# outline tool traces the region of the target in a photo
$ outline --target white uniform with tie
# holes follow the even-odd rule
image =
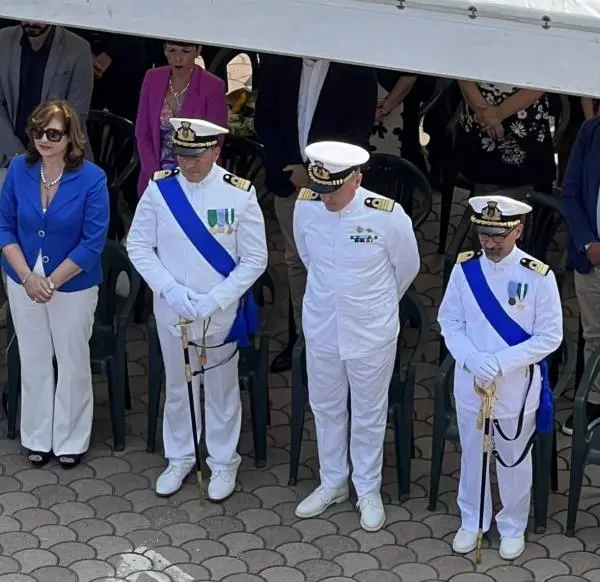
[[[307,287],[303,302],[303,327],[306,343],[309,397],[316,424],[320,467],[321,485],[332,490],[345,486],[349,475],[348,456],[348,422],[347,399],[349,389],[352,406],[350,451],[353,467],[353,482],[359,497],[380,490],[384,440],[388,405],[388,389],[394,366],[399,325],[398,303],[420,270],[420,259],[411,220],[399,205],[391,201],[360,187],[347,207],[340,212],[329,212],[317,196],[307,189],[302,191],[296,204],[294,216],[294,235],[299,254],[308,271]],[[374,208],[382,201],[389,211]]]
[[[474,377],[465,366],[468,355],[478,351],[494,354],[500,366],[500,375],[495,379],[497,399],[494,404],[493,413],[505,435],[511,439],[517,432],[517,422],[529,385],[529,365],[538,363],[559,348],[563,334],[562,306],[554,274],[549,270],[545,276],[531,268],[538,262],[516,246],[507,257],[496,263],[479,254],[467,260],[480,261],[483,274],[491,290],[509,316],[533,337],[511,348],[497,333],[481,310],[470,288],[460,263],[454,267],[440,307],[438,319],[447,348],[456,361],[454,387],[458,425],[462,452],[458,500],[463,528],[470,532],[478,532],[479,508],[482,469],[483,431],[476,429],[481,400],[474,390]],[[519,465],[508,469],[497,463],[498,484],[503,508],[495,518],[499,532],[503,538],[517,538],[525,532],[529,513],[532,478],[531,451]],[[494,435],[495,448],[507,465],[516,462],[521,455],[535,427],[541,385],[539,365],[534,365],[534,374],[526,403],[521,436],[513,441],[505,441],[498,434]],[[492,517],[490,486],[488,480],[484,514],[483,532],[489,529]]]
[[[238,355],[231,357],[236,348],[234,343],[222,345],[232,326],[240,299],[266,269],[268,257],[264,221],[253,186],[250,190],[230,184],[231,175],[215,164],[202,183],[189,183],[180,173],[176,178],[194,209],[212,234],[238,264],[226,279],[215,271],[183,232],[161,195],[156,182],[151,181],[139,202],[128,237],[127,247],[132,263],[154,293],[154,310],[166,373],[166,400],[164,409],[163,436],[166,457],[171,461],[194,460],[194,451],[180,331],[176,325],[180,318],[161,295],[161,290],[172,280],[199,293],[209,293],[221,308],[210,318],[205,334],[203,320],[198,320],[188,327],[189,338],[200,343],[204,334],[207,346],[219,346],[207,350],[206,370],[204,374],[206,443],[209,455],[207,463],[212,470],[237,469],[241,460],[237,450],[241,425],[241,406],[238,377]],[[201,427],[199,400],[199,380],[197,375],[194,379],[197,426]],[[190,346],[191,369],[200,370],[197,350]]]

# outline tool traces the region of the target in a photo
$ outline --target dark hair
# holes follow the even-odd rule
[[[164,42],[164,46],[170,45],[187,48],[195,48],[197,49],[201,47],[200,43],[196,43],[179,41],[169,40],[165,40]]]
[[[35,146],[31,132],[32,128],[45,128],[55,117],[62,122],[65,135],[69,138],[64,157],[66,170],[74,170],[81,166],[84,160],[84,155],[86,140],[77,112],[68,101],[48,101],[39,105],[30,116],[27,126],[27,133],[29,140],[27,147],[26,160],[31,166],[40,160],[41,156]]]

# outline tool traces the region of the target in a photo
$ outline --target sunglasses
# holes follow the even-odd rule
[[[45,135],[49,142],[60,142],[65,134],[65,132],[61,130],[53,128],[49,128],[45,129],[36,127],[30,129],[30,133],[34,140],[40,140]]]

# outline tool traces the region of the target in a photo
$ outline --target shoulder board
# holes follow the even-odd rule
[[[227,183],[235,187],[245,191],[250,191],[252,187],[252,182],[249,180],[241,178],[232,174],[228,174],[223,175],[223,180]]]
[[[298,200],[310,200],[308,201],[320,200],[320,195],[312,190],[308,188],[302,188],[299,192],[297,199]]]
[[[364,204],[367,207],[387,212],[392,212],[395,204],[395,201],[389,198],[383,197],[370,197],[365,199]]]
[[[176,169],[169,169],[161,170],[154,172],[153,177],[152,175],[152,180],[155,181],[161,180],[169,177],[176,176],[180,173],[180,169],[174,168]]]
[[[457,264],[463,263],[474,258],[478,258],[482,255],[482,251],[480,250],[478,251],[466,251],[459,254],[457,258]]]
[[[550,272],[550,267],[546,264],[534,259],[522,258],[520,262],[521,265],[535,272],[540,275],[545,276]]]

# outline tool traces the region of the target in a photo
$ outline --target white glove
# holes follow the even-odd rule
[[[500,372],[500,367],[496,357],[492,354],[484,352],[473,352],[465,359],[465,365],[472,374],[485,382],[492,382]]]
[[[218,303],[208,294],[201,294],[191,290],[190,295],[194,308],[201,319],[207,319],[213,315],[219,308]]]
[[[189,295],[190,290],[184,286],[174,281],[166,284],[161,293],[170,307],[180,316],[189,320],[195,320],[198,318],[198,314],[191,301]]]

